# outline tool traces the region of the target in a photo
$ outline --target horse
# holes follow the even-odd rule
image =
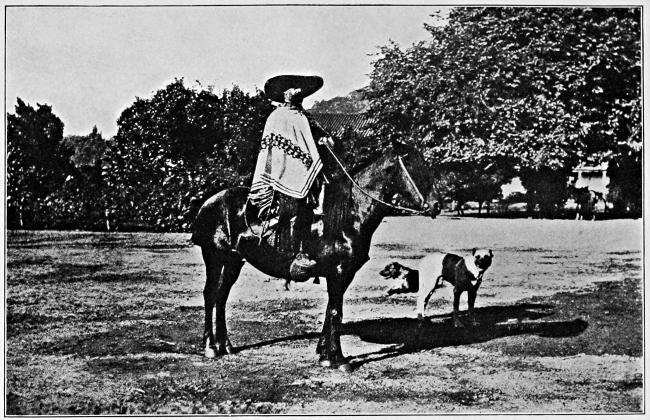
[[[330,164],[334,169],[325,188],[322,219],[312,225],[312,237],[303,243],[304,250],[317,262],[310,276],[326,278],[328,298],[323,327],[316,349],[321,366],[339,369],[346,372],[351,371],[350,364],[343,355],[340,342],[343,296],[358,270],[368,261],[371,238],[384,217],[401,212],[412,212],[435,218],[440,212],[440,206],[431,189],[433,184],[428,166],[421,153],[409,146],[394,142],[382,156],[348,174],[332,150],[328,149],[339,166]],[[203,340],[205,356],[209,358],[235,353],[227,334],[225,309],[230,290],[236,281],[245,262],[269,276],[290,279],[290,266],[295,254],[280,251],[272,245],[274,235],[266,236],[261,233],[265,222],[251,219],[247,201],[249,191],[247,187],[234,187],[219,192],[207,200],[198,211],[193,227],[192,242],[201,247],[206,270],[206,281],[204,291],[205,326]],[[213,332],[213,309],[216,313]]]
[[[605,212],[607,209],[607,205],[603,193],[597,191],[591,190],[587,187],[578,188],[572,187],[569,190],[569,195],[576,203],[576,220],[595,220],[597,211]]]

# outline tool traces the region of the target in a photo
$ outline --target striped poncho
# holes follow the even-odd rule
[[[263,133],[260,150],[257,161],[249,196],[250,202],[260,209],[260,213],[271,205],[274,191],[296,198],[301,199],[306,196],[323,165],[315,143],[307,116],[301,110],[282,105],[273,111],[267,120]]]

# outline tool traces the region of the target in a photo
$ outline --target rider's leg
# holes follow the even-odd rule
[[[296,211],[296,218],[294,224],[294,228],[292,242],[293,249],[295,253],[303,252],[304,248],[304,242],[309,240],[313,218],[313,205],[305,200],[299,200]]]
[[[291,220],[297,213],[298,200],[294,198],[284,196],[280,196],[278,199],[278,205],[277,242],[278,249],[284,252],[293,252],[293,244],[291,224]]]

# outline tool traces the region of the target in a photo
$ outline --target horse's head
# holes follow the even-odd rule
[[[433,181],[431,171],[422,154],[414,148],[400,143],[394,142],[386,157],[390,163],[390,171],[394,174],[394,179],[391,185],[394,190],[391,195],[392,204],[419,212],[434,219],[440,212],[441,208],[436,194],[433,189]]]

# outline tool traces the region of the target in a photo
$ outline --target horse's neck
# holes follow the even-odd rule
[[[345,230],[353,230],[357,232],[359,240],[370,244],[372,235],[388,212],[388,208],[384,205],[376,202],[367,195],[380,199],[382,188],[386,181],[386,175],[387,159],[382,159],[361,170],[352,176],[355,181],[364,192],[360,191],[358,187],[354,186],[346,176],[338,176],[329,187],[330,189],[329,199],[333,201],[327,206],[331,209],[330,226],[338,231]]]

